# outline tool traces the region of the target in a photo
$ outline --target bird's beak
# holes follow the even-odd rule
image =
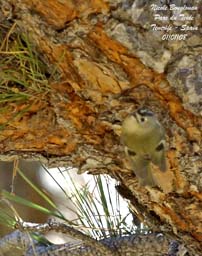
[[[138,116],[137,118],[137,113],[135,112],[131,115],[133,115],[133,118],[134,116],[137,122],[138,123],[139,123]]]

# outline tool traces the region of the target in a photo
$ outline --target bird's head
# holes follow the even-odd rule
[[[154,114],[151,110],[144,108],[139,108],[138,110],[126,117],[126,118],[123,123],[122,129],[124,134],[143,134],[149,132],[155,128],[158,121],[157,120]]]

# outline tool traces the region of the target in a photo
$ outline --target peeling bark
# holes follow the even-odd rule
[[[50,80],[50,92],[36,95],[27,102],[20,104],[11,103],[7,112],[0,115],[0,124],[8,123],[0,133],[0,160],[11,160],[21,157],[27,159],[38,160],[50,166],[59,166],[66,165],[78,167],[80,172],[87,171],[92,174],[101,174],[106,173],[118,180],[124,196],[130,195],[132,207],[138,208],[140,204],[142,213],[147,224],[153,228],[163,232],[183,241],[194,255],[202,251],[202,175],[201,140],[202,121],[201,112],[201,73],[202,45],[200,39],[201,31],[189,33],[189,40],[182,42],[163,42],[149,30],[145,18],[144,12],[148,12],[152,19],[151,11],[148,5],[137,1],[106,1],[102,0],[90,1],[53,1],[1,0],[1,22],[16,23],[15,32],[28,34],[32,41],[33,45],[50,68],[55,64],[59,70],[60,80]],[[120,124],[127,114],[143,104],[154,111],[166,129],[168,150],[167,155],[169,169],[165,175],[154,169],[154,173],[158,180],[159,188],[140,187],[125,157],[120,140]],[[194,1],[199,8],[194,22],[200,25],[200,1]],[[13,115],[29,106],[24,115],[11,119]],[[187,72],[184,76],[183,69]],[[187,59],[185,65],[183,59]]]

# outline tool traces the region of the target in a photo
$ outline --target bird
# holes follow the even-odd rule
[[[121,135],[121,140],[124,146],[125,152],[131,163],[132,169],[137,177],[139,181],[141,186],[149,186],[153,187],[158,185],[156,180],[153,178],[151,163],[155,165],[159,168],[161,172],[166,172],[167,168],[166,162],[165,143],[165,129],[158,120],[156,116],[150,109],[144,108],[139,108],[134,112],[128,115],[124,120],[122,124]]]

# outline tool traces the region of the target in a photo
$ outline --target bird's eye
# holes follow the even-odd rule
[[[140,122],[142,122],[146,121],[145,120],[144,116],[143,118],[142,116],[140,120],[142,121]]]
[[[137,155],[136,154],[135,152],[129,149],[127,150],[128,154],[128,155],[133,156]]]
[[[162,142],[156,147],[156,151],[160,151],[164,149],[164,144]]]

